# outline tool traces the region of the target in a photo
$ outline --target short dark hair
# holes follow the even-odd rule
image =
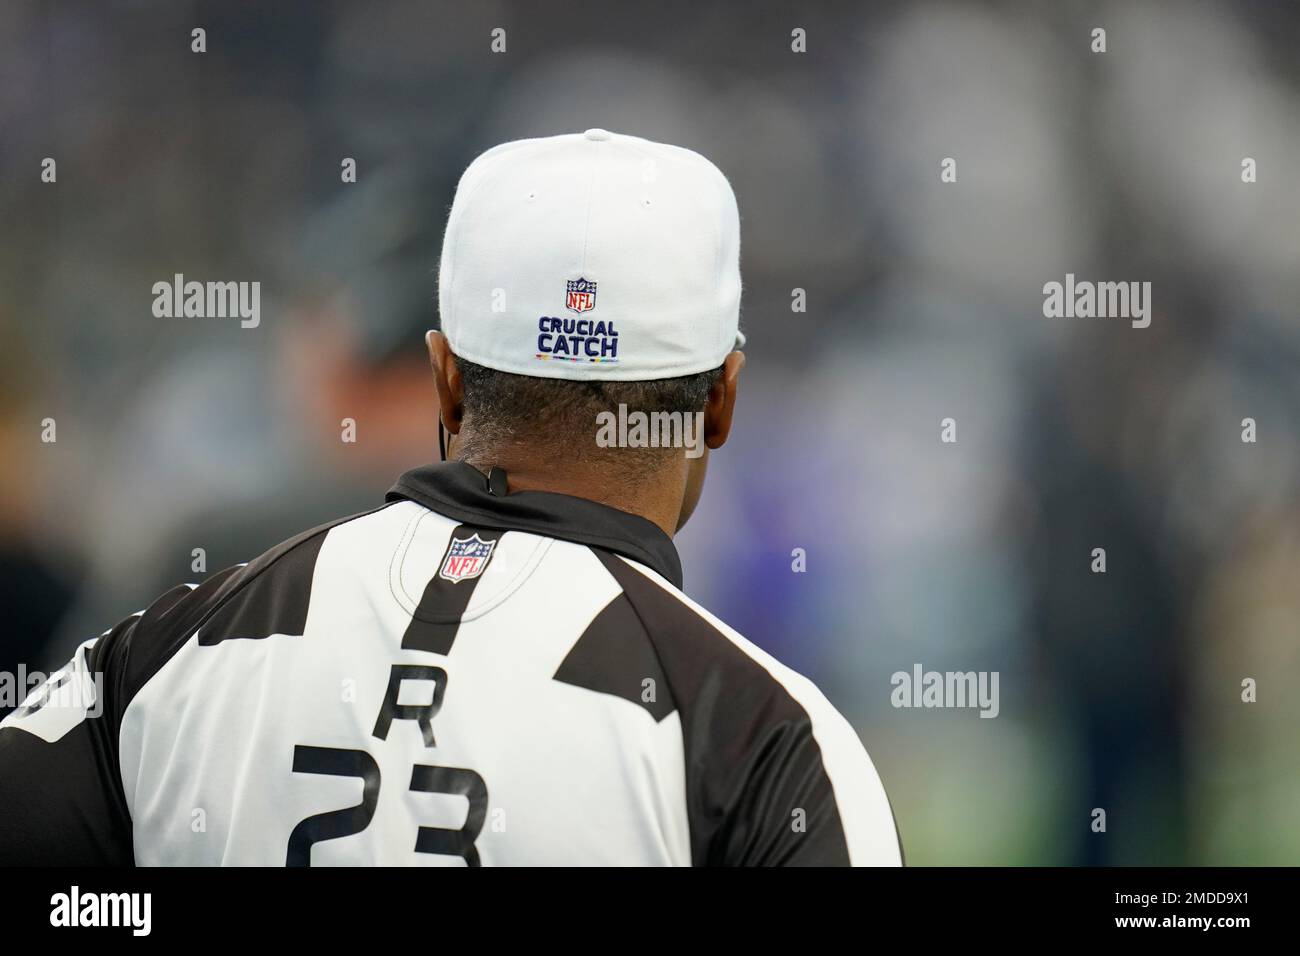
[[[494,450],[512,446],[550,447],[568,460],[603,460],[624,480],[644,477],[673,450],[660,448],[601,448],[596,443],[597,415],[603,412],[617,413],[621,404],[629,411],[692,413],[702,411],[711,389],[721,376],[722,367],[674,378],[643,381],[581,381],[528,376],[489,369],[456,356],[456,362],[462,379],[465,427],[461,434],[461,459],[475,465],[492,465]]]

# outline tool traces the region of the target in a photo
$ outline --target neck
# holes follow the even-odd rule
[[[508,493],[523,491],[545,491],[578,497],[643,517],[657,525],[671,538],[676,532],[686,491],[686,472],[668,460],[662,467],[629,480],[611,476],[609,468],[571,460],[562,462],[563,472],[558,469],[556,461],[542,462],[532,455],[513,450],[504,450],[486,459],[466,462],[486,474],[494,464],[507,472]]]

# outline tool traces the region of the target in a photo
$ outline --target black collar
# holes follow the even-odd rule
[[[682,587],[682,571],[679,557],[670,537],[648,519],[585,499],[552,492],[524,491],[502,496],[493,495],[487,478],[477,469],[461,462],[445,462],[418,467],[402,475],[386,496],[387,501],[410,499],[457,521],[500,530],[518,530],[604,548],[649,566],[676,586]]]

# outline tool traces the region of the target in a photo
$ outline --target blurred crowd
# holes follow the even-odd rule
[[[690,147],[713,159],[731,180],[741,207],[747,365],[733,440],[713,458],[702,508],[679,538],[688,592],[763,647],[814,679],[858,728],[890,792],[911,864],[1297,863],[1300,851],[1300,307],[1300,188],[1290,167],[1300,150],[1300,7],[1266,2],[754,4],[275,3],[16,3],[0,4],[0,597],[6,620],[0,670],[45,668],[171,586],[250,558],[298,530],[375,504],[402,470],[437,457],[436,410],[421,335],[437,323],[435,280],[442,226],[460,171],[481,150],[504,140],[600,127]],[[1000,716],[891,707],[891,673],[925,669],[1000,672]],[[262,283],[262,323],[153,317],[151,286],[174,276]],[[1153,283],[1154,321],[1044,318],[1042,286],[1066,276]],[[340,442],[342,418],[357,420],[357,443]],[[342,158],[357,160],[357,183],[341,183]],[[940,182],[942,159],[956,159],[957,182]],[[793,28],[807,30],[807,53],[791,51]],[[57,182],[41,182],[43,158],[57,160]],[[956,421],[957,442],[939,441],[942,419]],[[1258,702],[1242,703],[1244,679],[1258,681]],[[193,28],[206,29],[206,53],[191,52]],[[1092,573],[1093,548],[1106,549],[1107,572]],[[1106,809],[1107,832],[1092,832],[1093,808]],[[1245,157],[1257,161],[1257,182],[1241,181]],[[1242,442],[1244,418],[1256,421],[1257,442]]]

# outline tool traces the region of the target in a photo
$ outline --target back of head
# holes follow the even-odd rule
[[[472,464],[489,467],[507,450],[555,455],[558,463],[600,465],[625,481],[648,475],[671,450],[625,435],[617,442],[599,441],[599,423],[611,415],[681,416],[701,412],[729,353],[744,343],[738,328],[740,290],[738,213],[734,194],[722,173],[705,158],[689,150],[598,130],[506,143],[477,157],[461,178],[446,229],[439,278],[439,302],[443,332],[463,382],[463,432],[457,455]]]

